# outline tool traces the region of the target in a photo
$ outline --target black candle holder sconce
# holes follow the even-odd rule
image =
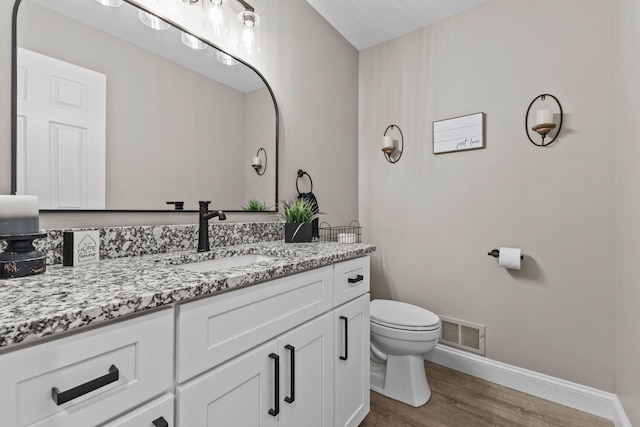
[[[394,164],[398,162],[402,156],[404,149],[404,139],[403,134],[399,126],[392,124],[386,128],[384,133],[383,138],[387,136],[395,130],[397,130],[397,134],[400,134],[398,139],[393,138],[394,144],[392,147],[383,147],[382,150],[384,154],[386,160],[390,163]],[[395,141],[399,141],[400,145],[397,149],[395,146]]]
[[[533,144],[540,147],[544,147],[548,146],[556,140],[559,135],[562,128],[563,120],[563,109],[558,99],[554,96],[550,94],[542,94],[533,99],[528,108],[525,117],[525,131],[529,140]],[[560,120],[558,125],[554,122],[542,123],[538,123],[530,129],[542,136],[540,144],[533,140],[529,132],[529,115],[533,106],[538,100],[545,101],[547,96],[553,99],[557,105],[559,110],[559,116]],[[557,127],[557,130],[554,136],[545,142],[545,139],[550,132]]]
[[[252,163],[252,166],[257,174],[260,176],[264,175],[266,171],[267,165],[267,154],[265,149],[263,148],[259,148],[256,154],[256,158],[257,156],[260,160],[259,164]],[[264,161],[262,161],[262,158],[264,158]],[[261,155],[262,152],[262,157]]]

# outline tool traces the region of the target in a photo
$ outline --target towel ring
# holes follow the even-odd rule
[[[311,187],[310,192],[313,192],[313,184],[312,180],[310,176],[307,172],[300,169],[297,172],[296,187],[298,194],[301,194],[300,189],[299,191],[298,183],[301,177],[302,178],[305,174],[309,179]]]

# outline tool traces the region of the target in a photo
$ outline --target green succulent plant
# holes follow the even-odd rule
[[[284,201],[280,203],[281,212],[278,214],[288,223],[309,223],[318,217],[318,213],[312,203],[304,199],[297,199],[294,201]]]
[[[247,204],[246,206],[242,206],[242,209],[246,211],[266,211],[267,207],[265,203],[261,201],[254,199],[250,199]]]

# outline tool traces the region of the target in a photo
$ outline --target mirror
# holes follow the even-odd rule
[[[217,59],[225,53],[206,43],[197,50],[184,44],[202,42],[172,26],[160,32],[143,25],[140,18],[141,10],[126,1],[119,7],[107,7],[91,0],[17,0],[14,13],[13,148],[12,189],[15,194],[38,194],[42,210],[168,211],[176,208],[166,202],[183,202],[184,210],[198,210],[198,200],[212,200],[211,208],[238,211],[252,199],[262,201],[273,211],[277,199],[278,115],[276,102],[268,83],[256,70],[242,62],[229,66]],[[259,169],[254,168],[258,156]]]

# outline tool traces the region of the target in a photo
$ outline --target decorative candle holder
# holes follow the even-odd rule
[[[388,140],[394,141],[394,144],[391,146],[385,146],[381,149],[384,154],[385,158],[388,162],[393,164],[398,162],[403,154],[404,148],[404,141],[403,134],[400,128],[394,124],[390,124],[385,130],[383,137],[383,145],[387,145]],[[399,141],[399,146],[397,149],[395,146],[395,140]],[[396,140],[390,135],[396,131]]]
[[[252,161],[252,166],[257,174],[261,176],[266,172],[267,162],[267,154],[265,149],[261,147],[258,150],[255,156]],[[264,162],[262,161],[262,157],[264,157]]]
[[[553,143],[558,136],[559,136],[563,121],[563,109],[558,99],[554,96],[550,94],[543,94],[536,97],[530,104],[527,110],[525,118],[525,129],[530,142],[536,146],[545,147]],[[530,129],[534,131],[541,136],[541,142],[538,143],[533,140],[529,134],[529,115],[534,103],[539,100],[545,101],[547,97],[551,97],[556,104],[559,110],[559,125],[553,122],[553,117],[546,118],[543,123],[538,123]],[[558,129],[554,136],[545,142],[545,139],[549,133],[558,126]],[[550,110],[548,114],[552,114]]]
[[[36,249],[33,245],[34,240],[45,237],[47,233],[34,233],[11,235],[0,235],[0,240],[8,241],[5,251],[0,253],[0,279],[5,279],[29,276],[44,273],[46,270],[46,264],[45,253]]]

